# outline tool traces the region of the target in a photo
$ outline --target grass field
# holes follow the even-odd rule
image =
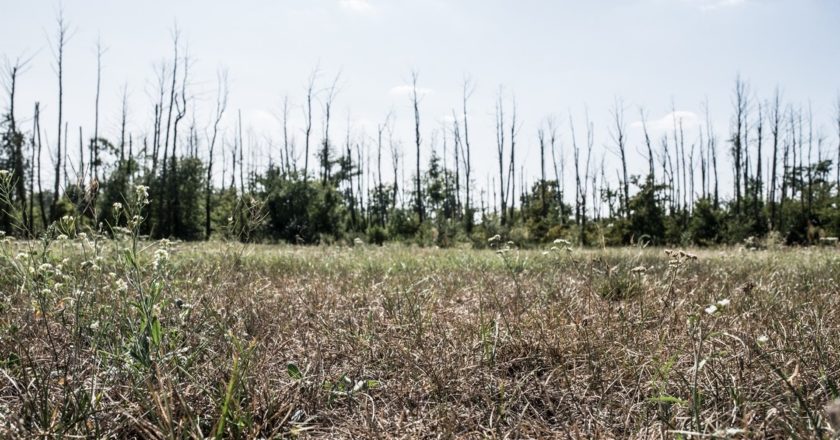
[[[580,250],[566,249],[484,251],[361,246],[346,248],[151,243],[128,236],[116,241],[79,237],[37,242],[3,241],[0,265],[0,437],[51,436],[174,438],[225,437],[467,437],[670,438],[696,435],[740,438],[836,436],[830,420],[840,378],[840,252],[828,249],[748,251],[733,249],[666,253],[663,249]]]

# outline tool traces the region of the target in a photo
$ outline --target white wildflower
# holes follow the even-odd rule
[[[145,205],[149,203],[148,187],[143,185],[138,185],[135,187],[135,191],[137,203],[141,205]]]
[[[42,272],[46,272],[54,270],[52,264],[48,263],[44,263],[39,266],[38,271]]]
[[[718,308],[717,306],[713,304],[705,308],[705,312],[710,315],[715,314],[713,313],[717,312]]]
[[[757,338],[757,342],[762,344],[768,342],[769,340],[768,336],[764,335],[762,335]]]
[[[122,210],[123,206],[120,202],[116,202],[112,205],[114,213],[118,213]]]
[[[169,252],[164,249],[159,249],[155,251],[153,264],[155,270],[159,270],[169,259]]]
[[[717,303],[718,306],[723,307],[729,306],[731,302],[730,299],[726,298],[726,299],[719,300]]]

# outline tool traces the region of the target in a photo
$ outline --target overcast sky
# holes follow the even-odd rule
[[[476,84],[471,106],[471,133],[479,187],[494,167],[494,101],[501,85],[508,103],[515,94],[521,126],[519,143],[530,174],[538,172],[537,126],[552,114],[560,123],[561,139],[570,162],[568,115],[581,124],[587,109],[596,129],[597,162],[604,153],[608,165],[615,162],[609,151],[609,110],[617,96],[624,100],[632,152],[640,148],[639,107],[645,107],[653,129],[670,127],[672,103],[684,121],[688,142],[696,138],[706,98],[720,139],[728,130],[733,85],[737,73],[749,82],[754,98],[768,99],[778,84],[786,100],[805,107],[811,102],[817,127],[828,138],[831,151],[837,151],[836,131],[831,121],[840,82],[840,2],[833,0],[601,0],[597,1],[497,0],[356,0],[145,1],[65,0],[62,6],[73,35],[66,49],[65,113],[75,140],[81,124],[88,136],[92,129],[95,82],[95,47],[98,36],[107,50],[103,59],[102,130],[105,136],[114,138],[118,135],[119,103],[124,83],[129,91],[130,127],[136,139],[151,129],[155,65],[171,57],[171,32],[176,22],[193,60],[190,89],[196,100],[196,119],[201,131],[210,121],[218,68],[230,70],[230,111],[242,110],[245,128],[260,142],[259,163],[267,163],[269,155],[264,136],[280,137],[278,117],[283,95],[289,95],[299,150],[302,143],[300,104],[308,75],[318,65],[324,87],[340,72],[340,89],[334,105],[334,138],[343,139],[347,119],[353,125],[353,138],[375,135],[375,127],[392,108],[396,116],[396,134],[404,145],[409,171],[414,165],[409,149],[413,143],[411,106],[405,87],[414,68],[424,95],[421,105],[425,156],[434,142],[441,151],[441,126],[454,107],[460,107],[461,83],[466,75]],[[42,104],[42,126],[54,140],[57,88],[50,45],[60,4],[54,1],[0,0],[0,56],[34,58],[19,81],[18,119],[30,117],[35,100]],[[631,174],[643,173],[645,161],[640,157],[631,160]]]

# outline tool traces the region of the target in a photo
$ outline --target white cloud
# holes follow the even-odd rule
[[[389,94],[393,96],[410,96],[413,91],[413,86],[409,84],[406,84],[393,87],[389,90]],[[417,92],[418,96],[424,96],[433,92],[431,89],[425,88],[417,87]]]
[[[352,12],[364,14],[368,14],[374,12],[374,8],[372,4],[367,0],[339,0],[340,6],[344,9]]]
[[[747,0],[682,0],[687,3],[694,5],[698,7],[702,10],[707,11],[725,8],[730,7],[738,6],[747,2]]]
[[[661,117],[656,119],[650,119],[645,122],[648,130],[655,133],[673,131],[676,119],[677,128],[682,121],[683,130],[687,131],[698,127],[702,124],[700,116],[695,112],[684,110],[676,110],[676,111],[668,113]],[[643,125],[641,120],[631,123],[631,127],[641,129]]]

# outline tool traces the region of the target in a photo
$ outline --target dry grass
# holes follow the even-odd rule
[[[0,266],[0,434],[4,437],[65,436],[141,438],[261,437],[658,438],[691,437],[834,437],[825,406],[838,397],[840,311],[840,254],[827,249],[741,252],[735,249],[697,252],[697,258],[653,249],[590,251],[485,251],[402,248],[306,248],[213,244],[168,246],[169,258],[155,251],[162,245],[141,242],[133,263],[125,241],[93,243],[89,238],[48,243],[4,242]]]

